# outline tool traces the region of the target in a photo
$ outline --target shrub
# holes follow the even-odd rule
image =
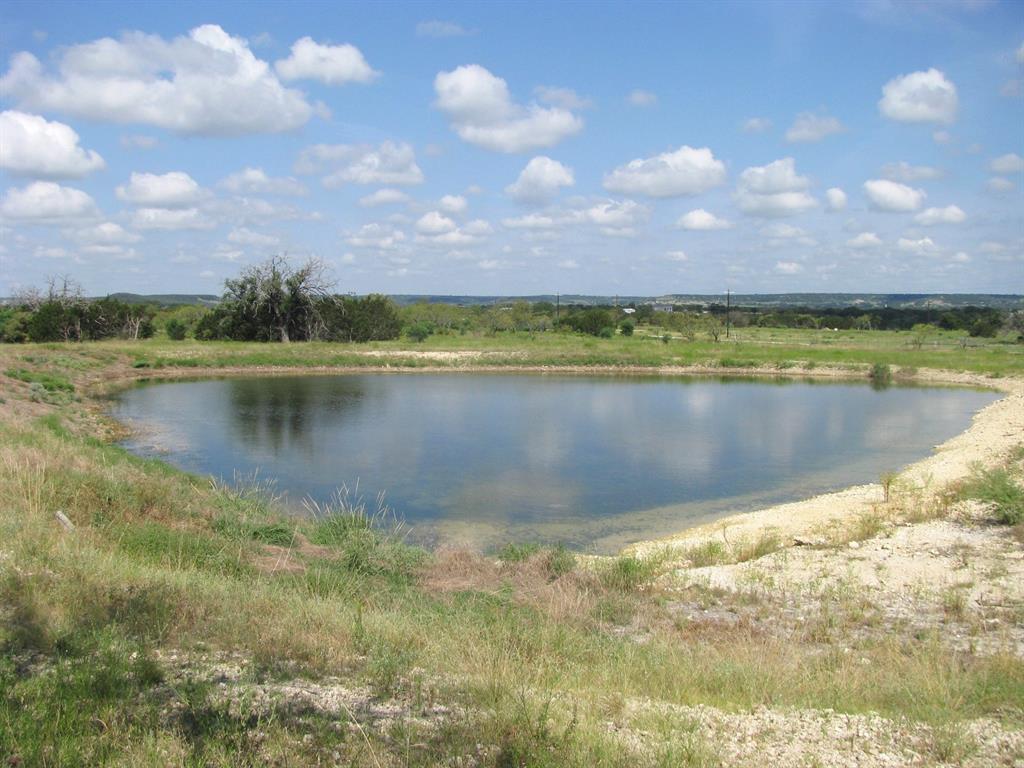
[[[974,499],[989,503],[993,506],[996,521],[1005,525],[1018,525],[1024,522],[1024,490],[1006,468],[976,471],[960,490],[963,498]]]
[[[172,340],[180,341],[185,339],[187,330],[185,324],[176,318],[172,318],[166,323],[165,328],[168,337]]]
[[[889,365],[880,363],[875,363],[872,367],[869,377],[873,388],[882,389],[891,385],[892,381],[892,372]]]
[[[620,325],[620,331],[623,336],[632,336],[635,328],[635,324],[630,320],[624,320]]]
[[[406,335],[412,340],[418,343],[422,343],[432,332],[430,325],[425,322],[416,322],[406,330]]]

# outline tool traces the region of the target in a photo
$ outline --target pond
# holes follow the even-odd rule
[[[877,391],[865,384],[783,380],[507,374],[372,374],[251,377],[144,383],[117,395],[112,414],[135,430],[125,445],[138,454],[160,457],[178,467],[231,482],[254,477],[273,481],[299,514],[303,497],[325,502],[343,485],[375,510],[378,493],[421,543],[459,542],[486,549],[511,541],[559,542],[580,550],[608,553],[634,541],[666,535],[729,514],[868,482],[928,455],[934,446],[967,428],[974,412],[998,398],[998,393],[965,389],[895,387]]]

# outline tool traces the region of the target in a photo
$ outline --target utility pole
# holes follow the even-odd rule
[[[727,340],[730,336],[731,314],[731,296],[730,291],[731,290],[727,289],[727,311],[726,334]]]

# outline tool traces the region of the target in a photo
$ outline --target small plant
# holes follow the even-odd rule
[[[628,319],[623,321],[620,325],[620,331],[623,336],[630,336],[634,335],[635,325],[633,321]]]
[[[670,341],[672,337],[668,334],[662,334],[661,339],[662,343],[667,345]]]
[[[880,483],[883,490],[883,499],[885,503],[889,503],[892,488],[898,476],[896,472],[888,471],[882,474],[880,478]]]
[[[172,318],[165,324],[165,330],[169,339],[177,341],[185,340],[186,336],[187,328],[183,322],[176,318]]]
[[[603,583],[609,588],[624,591],[631,591],[637,589],[647,582],[654,576],[657,564],[651,560],[639,558],[635,556],[621,556],[612,562],[601,575]]]
[[[889,365],[881,363],[875,363],[872,367],[869,376],[873,388],[878,389],[883,389],[889,387],[892,382],[892,371]]]
[[[1017,482],[1008,469],[1002,467],[988,470],[976,470],[961,489],[961,498],[975,499],[992,505],[996,522],[1005,525],[1018,525],[1024,522],[1024,488]]]
[[[727,557],[727,552],[724,544],[716,540],[709,540],[689,548],[685,553],[685,559],[689,561],[691,567],[698,568],[714,565],[724,562]]]

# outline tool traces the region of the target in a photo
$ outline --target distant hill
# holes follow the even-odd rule
[[[130,304],[156,304],[162,306],[197,305],[213,306],[220,302],[220,297],[215,295],[180,294],[166,294],[144,295],[129,293],[113,293],[109,297]]]
[[[1024,296],[1015,294],[874,294],[836,293],[734,294],[730,298],[733,306],[761,308],[786,308],[801,307],[822,309],[851,307],[876,308],[951,308],[971,306],[1005,309],[1024,309]],[[668,294],[655,297],[647,296],[611,296],[562,294],[556,299],[563,305],[659,304],[694,305],[725,304],[727,298],[724,294]],[[398,295],[391,296],[400,306],[420,302],[455,304],[467,306],[488,305],[516,300],[556,302],[555,294],[512,297],[506,296]]]

